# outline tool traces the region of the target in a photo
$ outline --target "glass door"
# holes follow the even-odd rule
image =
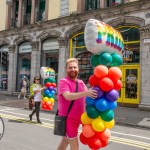
[[[123,85],[123,86],[121,90],[120,91],[120,99],[119,97],[118,102],[122,103],[123,105],[124,103],[131,104],[139,104],[140,99],[139,95],[140,87],[140,70],[139,65],[124,65],[120,67],[121,69],[123,74],[122,75],[122,80],[121,78]]]

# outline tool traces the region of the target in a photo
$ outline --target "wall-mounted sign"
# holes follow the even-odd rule
[[[48,40],[47,40],[43,42],[42,49],[43,51],[54,50],[58,50],[59,48],[59,44],[57,40],[52,40],[54,39],[50,40],[52,39]]]
[[[32,51],[32,47],[30,43],[31,42],[26,42],[22,44],[19,46],[19,53],[28,53]]]
[[[144,43],[147,44],[145,43],[150,43],[150,39],[146,38],[148,39],[144,39]]]

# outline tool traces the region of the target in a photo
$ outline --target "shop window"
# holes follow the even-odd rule
[[[84,39],[84,34],[79,34],[81,35],[76,36],[72,39],[73,45],[73,47],[76,47],[85,46]]]
[[[99,0],[85,0],[85,11],[87,11],[99,8]]]
[[[125,64],[128,63],[139,63],[140,57],[140,33],[138,27],[134,26],[120,26],[122,27],[118,27],[117,29],[117,31],[118,29],[121,34],[123,38],[125,43],[124,42],[124,47],[123,60]]]
[[[88,84],[88,80],[89,78],[93,73],[93,68],[91,64],[90,63],[90,59],[92,55],[92,53],[90,52],[84,52],[79,54],[75,57],[78,59],[79,63],[79,73],[78,77],[83,80],[85,84]]]

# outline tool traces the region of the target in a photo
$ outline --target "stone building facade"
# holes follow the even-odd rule
[[[140,34],[140,60],[138,64],[140,67],[140,76],[138,76],[139,83],[139,95],[140,99],[138,105],[141,108],[145,108],[150,109],[150,25],[150,10],[149,12],[150,4],[150,0],[144,0],[142,1],[137,1],[130,3],[121,4],[111,7],[107,8],[103,8],[80,13],[75,13],[68,16],[61,17],[56,19],[36,23],[5,30],[0,32],[0,47],[7,46],[9,52],[8,59],[8,87],[5,93],[12,94],[17,91],[18,91],[19,87],[20,75],[19,77],[20,72],[25,72],[25,70],[20,70],[19,66],[20,64],[20,60],[25,59],[29,60],[30,67],[26,72],[27,76],[28,74],[31,83],[34,77],[35,76],[40,74],[39,70],[41,66],[45,65],[45,59],[48,59],[47,56],[52,57],[57,59],[58,64],[56,73],[57,73],[57,81],[58,81],[65,76],[65,63],[66,59],[70,57],[71,46],[70,41],[74,35],[84,31],[85,25],[88,19],[96,19],[104,22],[115,28],[119,26],[138,26]],[[47,51],[47,47],[49,47],[49,51]]]

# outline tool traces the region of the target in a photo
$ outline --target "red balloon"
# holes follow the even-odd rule
[[[85,137],[88,138],[93,137],[95,135],[95,131],[93,130],[92,126],[88,124],[89,125],[85,125],[82,129],[82,132]]]
[[[114,81],[114,89],[118,91],[122,88],[122,84],[121,80],[116,80],[118,81]]]
[[[46,104],[48,107],[52,106],[52,103],[48,101],[47,103],[46,101]]]
[[[106,128],[106,129],[101,132],[96,132],[96,134],[99,140],[108,140],[109,139],[111,135],[110,130]]]
[[[92,86],[98,86],[98,84],[100,80],[101,79],[98,79],[95,75],[91,75],[89,79],[89,84]]]
[[[44,100],[42,100],[42,105],[45,105],[46,104]]]
[[[110,78],[106,77],[104,77],[104,78],[100,80],[99,84],[100,88],[104,91],[109,91],[113,89],[114,88],[114,84],[112,80]]]
[[[56,83],[51,83],[51,85],[54,89],[56,87]]]
[[[111,67],[108,72],[108,77],[112,79],[113,80],[119,80],[122,76],[122,70],[121,72],[120,68],[116,67]]]
[[[107,76],[108,74],[108,68],[106,66],[102,65],[99,65],[95,67],[94,71],[94,75],[98,78],[102,78]]]
[[[101,140],[101,148],[106,147],[108,144],[108,140]]]
[[[53,108],[51,104],[48,108],[48,110],[53,110],[51,109]]]
[[[47,107],[45,104],[43,105],[42,106],[43,109],[47,109]]]
[[[45,85],[46,87],[50,87],[51,85],[50,81],[49,83],[48,81]]]
[[[88,146],[92,149],[96,149],[96,150],[101,148],[101,141],[95,137],[91,138],[88,140]]]
[[[82,132],[79,137],[80,140],[82,144],[87,145],[88,144],[87,141],[88,143],[88,138],[86,138],[83,134]]]

